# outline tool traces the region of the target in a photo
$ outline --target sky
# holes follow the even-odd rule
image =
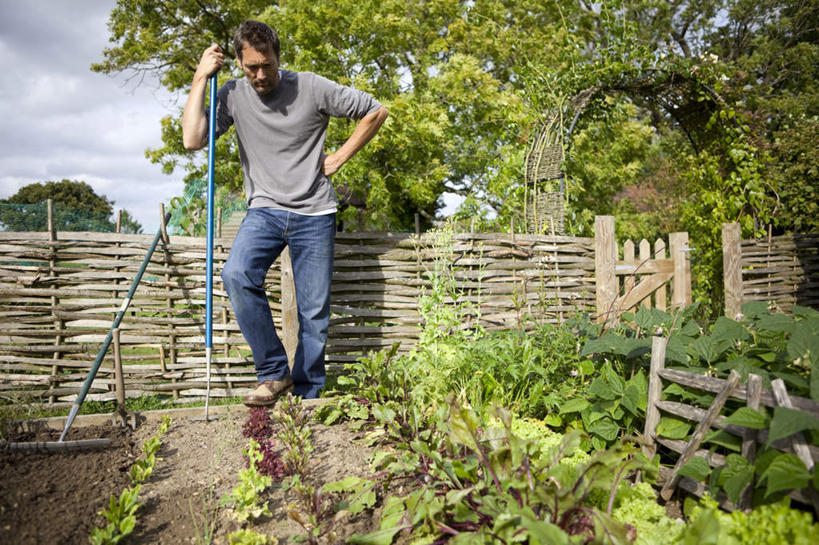
[[[107,17],[117,0],[0,0],[0,153],[0,198],[7,198],[29,183],[67,179],[85,181],[100,195],[114,201],[114,210],[125,209],[142,224],[144,233],[155,233],[159,224],[159,204],[183,193],[182,171],[167,175],[145,157],[145,149],[161,146],[161,117],[177,113],[185,98],[166,92],[156,81],[128,82],[125,74],[114,76],[91,72],[90,65],[103,59],[102,52],[108,45]]]

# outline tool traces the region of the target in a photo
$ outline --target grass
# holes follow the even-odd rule
[[[4,402],[0,403],[0,438],[5,439],[13,427],[13,423],[17,421],[53,417],[68,416],[70,408],[47,409],[40,404],[27,399],[6,398]],[[188,403],[177,403],[169,396],[148,395],[135,398],[126,399],[125,407],[128,412],[137,412],[178,408],[204,407],[204,401],[196,401]],[[115,412],[117,406],[115,401],[85,401],[77,413],[81,415],[96,414],[110,414]],[[242,397],[212,398],[209,406],[233,405],[242,403]]]

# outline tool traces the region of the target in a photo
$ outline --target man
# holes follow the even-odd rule
[[[247,406],[269,406],[287,390],[305,398],[315,398],[325,383],[324,355],[329,323],[330,286],[332,274],[337,200],[329,178],[374,136],[388,115],[386,109],[368,94],[334,83],[315,74],[279,70],[280,46],[276,32],[264,23],[246,20],[233,38],[237,61],[247,78],[229,80],[218,91],[216,129],[217,137],[235,125],[249,211],[238,232],[221,275],[243,335],[251,348],[259,383],[256,389],[243,400]],[[289,246],[294,275],[299,321],[298,344],[291,373],[285,350],[276,332],[263,284],[267,271],[284,247]],[[186,149],[202,149],[208,140],[208,113],[203,106],[208,78],[224,65],[224,52],[215,44],[203,52],[182,117],[183,142]],[[329,117],[342,117],[360,120],[348,140],[333,153],[326,154],[323,149]]]

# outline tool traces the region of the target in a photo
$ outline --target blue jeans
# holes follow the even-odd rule
[[[242,222],[221,275],[240,328],[251,349],[259,382],[270,380],[281,380],[291,375],[284,347],[275,329],[267,297],[263,285],[268,269],[287,245],[290,249],[299,319],[298,346],[293,363],[294,394],[306,398],[316,398],[325,383],[325,347],[328,334],[330,307],[330,297],[336,225],[336,215],[306,216],[283,210],[264,208],[251,208]]]

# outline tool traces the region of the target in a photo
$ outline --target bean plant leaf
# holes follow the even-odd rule
[[[592,361],[587,359],[583,359],[585,360],[580,361],[578,365],[580,370],[583,375],[591,375],[594,371],[594,365]]]
[[[722,430],[713,430],[708,433],[704,439],[705,442],[720,446],[736,452],[740,452],[742,440],[738,437]]]
[[[560,409],[559,414],[565,414],[575,412],[580,412],[587,408],[591,405],[590,402],[585,399],[581,398],[574,398],[569,400],[562,405]]]
[[[657,426],[656,431],[656,435],[672,439],[683,439],[688,435],[691,429],[691,425],[687,422],[674,417],[663,416]]]
[[[800,489],[807,485],[811,480],[811,475],[803,463],[795,454],[789,453],[782,453],[775,458],[760,477],[761,482],[763,479],[766,483],[765,498],[774,493],[785,490]]]
[[[707,461],[702,456],[695,456],[680,468],[678,472],[680,476],[687,476],[699,481],[704,482],[711,472],[711,468]]]
[[[597,397],[606,400],[614,400],[617,396],[608,382],[602,377],[597,377],[590,383],[588,392]]]
[[[722,421],[723,424],[731,424],[753,429],[768,429],[768,419],[766,411],[755,410],[749,407],[740,407],[733,413]]]
[[[694,355],[705,361],[709,364],[718,360],[723,351],[719,347],[718,343],[715,343],[710,335],[702,335],[702,336],[694,340],[689,346]]]
[[[587,427],[587,432],[594,434],[607,441],[614,441],[617,437],[621,429],[620,426],[608,417],[603,417]]]
[[[794,305],[791,309],[792,314],[796,317],[801,318],[807,320],[814,320],[819,319],[819,312],[815,309],[808,307],[798,305]]]
[[[770,427],[767,445],[769,445],[775,441],[788,437],[798,432],[809,430],[819,430],[819,420],[811,415],[800,410],[784,407],[775,407],[773,416]]]
[[[626,387],[621,403],[622,407],[624,408],[637,417],[639,414],[637,407],[637,403],[639,400],[639,393],[636,387],[630,385]]]
[[[730,347],[734,345],[738,341],[747,341],[751,340],[751,336],[747,329],[741,324],[724,316],[720,316],[717,320],[713,328],[712,337],[715,343],[725,344]]]
[[[629,359],[635,359],[651,352],[651,338],[641,338],[637,339],[633,338],[622,338],[622,343],[616,347],[616,354],[624,356]]]
[[[592,354],[611,353],[617,353],[618,350],[622,350],[623,342],[623,338],[611,331],[606,331],[603,335],[596,339],[591,339],[586,342],[580,354],[581,358]]]
[[[614,394],[618,397],[623,395],[625,387],[625,381],[620,374],[614,371],[610,365],[606,365],[603,371],[603,375],[610,386]]]
[[[701,328],[699,324],[694,320],[688,320],[679,331],[682,336],[692,338],[700,334],[701,332]]]
[[[789,339],[787,347],[788,355],[794,360],[801,359],[810,362],[819,357],[819,338],[812,332],[810,328],[803,327],[799,327],[794,332]]]
[[[785,314],[777,313],[778,314],[763,315],[759,320],[757,324],[757,328],[777,332],[793,333],[797,329],[797,325],[793,317]]]
[[[686,348],[687,337],[684,337],[678,334],[672,334],[669,338],[666,347],[666,361],[670,363],[677,363],[685,365],[688,365],[689,361]]]
[[[744,487],[752,481],[754,474],[754,466],[739,454],[729,454],[726,458],[726,463],[722,470],[720,477],[720,483],[729,499],[736,504]]]
[[[796,329],[789,339],[787,346],[787,351],[789,356],[796,364],[806,367],[810,370],[810,397],[815,401],[819,401],[819,337],[809,324],[800,324],[800,327]]]
[[[746,318],[753,319],[769,314],[768,303],[763,301],[754,301],[745,303],[741,307],[741,313]]]

